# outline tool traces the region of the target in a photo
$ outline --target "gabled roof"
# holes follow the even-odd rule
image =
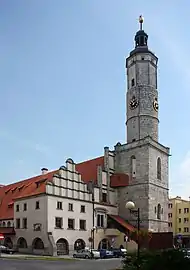
[[[76,164],[76,170],[81,174],[82,178],[83,181],[87,183],[88,182],[92,180],[94,180],[96,184],[97,180],[97,167],[100,165],[104,170],[104,156],[102,156],[91,160],[85,161],[81,163]],[[110,176],[110,183],[111,187],[115,188],[118,187],[123,187],[128,186],[129,182],[129,177],[127,174],[121,173],[116,173]]]
[[[0,219],[12,219],[14,215],[14,200],[24,198],[41,194],[46,192],[46,183],[52,180],[54,174],[58,172],[58,169],[53,171],[49,172],[18,182],[4,186],[0,187]],[[76,169],[81,175],[83,181],[87,183],[91,180],[97,180],[97,166],[99,165],[103,166],[104,162],[104,157],[101,157],[83,162],[76,165]]]
[[[92,180],[95,180],[93,181],[97,182],[97,168],[99,165],[103,167],[102,168],[104,167],[104,157],[102,156],[97,158],[89,160],[76,164],[76,170],[81,174],[82,178],[83,181],[87,183]]]
[[[14,215],[14,200],[24,198],[41,194],[46,192],[46,183],[52,180],[54,174],[58,172],[58,169],[53,171],[49,172],[18,182],[6,186],[0,187],[0,219],[12,219]],[[86,183],[92,180],[97,181],[97,167],[100,165],[104,169],[104,156],[102,156],[97,158],[76,164],[76,170],[81,174],[82,180]],[[115,174],[111,176],[111,187],[120,187],[128,185],[128,175],[124,174]]]

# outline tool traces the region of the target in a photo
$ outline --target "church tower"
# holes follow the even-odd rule
[[[129,143],[136,140],[139,140],[147,136],[149,136],[156,141],[158,141],[158,102],[157,79],[157,66],[158,58],[149,50],[148,45],[148,35],[144,31],[142,27],[143,23],[143,19],[141,16],[139,20],[140,24],[140,30],[136,33],[135,38],[135,49],[131,52],[129,56],[126,60],[127,80],[127,119],[126,123],[127,129],[127,142]]]
[[[143,19],[141,15],[139,18],[140,27],[135,36],[135,48],[130,52],[129,56],[126,60],[127,90],[126,96],[127,108],[127,117],[126,121],[127,133],[127,143],[122,146],[119,142],[115,147],[115,172],[126,173],[130,175],[130,181],[128,186],[118,189],[119,205],[119,213],[123,218],[127,219],[136,225],[136,219],[125,207],[126,201],[133,201],[136,206],[140,208],[141,223],[141,227],[157,232],[168,231],[168,170],[169,148],[159,143],[158,132],[158,123],[159,125],[158,112],[159,108],[158,103],[157,68],[158,58],[148,49],[148,36],[143,29]]]

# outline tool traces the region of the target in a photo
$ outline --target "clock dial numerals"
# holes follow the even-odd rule
[[[130,101],[129,106],[130,104],[130,109],[132,109],[132,110],[138,107],[139,103],[136,97],[134,95]]]
[[[157,98],[155,98],[153,102],[153,107],[156,112],[158,111],[159,107],[159,106]]]

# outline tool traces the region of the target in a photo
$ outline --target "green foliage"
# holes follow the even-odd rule
[[[131,256],[126,257],[126,258],[123,263],[124,263],[123,268],[125,270],[132,270],[136,269],[145,270],[171,270],[186,269],[190,269],[190,259],[184,257],[184,253],[180,251],[176,250],[164,250],[166,251],[153,252],[149,252],[147,251],[141,252],[140,257],[138,262],[136,254],[131,254]],[[137,268],[138,264],[141,267]]]

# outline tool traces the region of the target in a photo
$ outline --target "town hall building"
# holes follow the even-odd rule
[[[124,245],[125,236],[136,229],[137,219],[125,206],[128,201],[134,202],[136,207],[140,209],[141,228],[155,232],[168,232],[168,170],[169,148],[160,143],[158,134],[159,118],[158,114],[159,108],[157,82],[157,69],[158,59],[154,53],[149,50],[148,43],[148,36],[143,29],[143,17],[139,17],[140,28],[135,35],[135,46],[126,59],[126,76],[127,80],[126,99],[126,131],[127,139],[125,144],[117,143],[114,148],[104,147],[104,152],[102,156],[76,164],[71,158],[67,159],[66,163],[58,169],[53,171],[43,168],[40,175],[8,185],[0,186],[0,231],[5,237],[4,244],[10,247],[15,247],[21,252],[53,255],[68,254],[77,249],[89,246],[96,249],[104,247]]]

